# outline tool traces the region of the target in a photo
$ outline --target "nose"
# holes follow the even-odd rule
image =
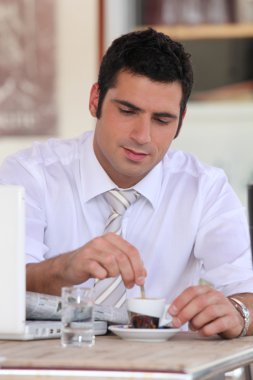
[[[136,121],[136,122],[132,129],[131,134],[131,138],[137,142],[139,144],[145,144],[151,141],[151,124],[150,120],[146,117],[140,117],[138,121]]]

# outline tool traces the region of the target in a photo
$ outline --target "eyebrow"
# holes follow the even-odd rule
[[[112,101],[114,103],[116,103],[127,107],[133,110],[141,113],[145,112],[144,110],[131,103],[127,101],[122,100],[113,98]],[[156,117],[161,117],[173,119],[177,119],[177,115],[173,114],[169,112],[155,112],[152,114]]]
[[[132,109],[133,110],[141,112],[144,112],[144,110],[142,110],[142,109],[127,101],[122,100],[118,99],[112,99],[112,102],[125,106]]]

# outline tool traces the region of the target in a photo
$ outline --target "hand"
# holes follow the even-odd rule
[[[106,234],[95,238],[80,248],[70,254],[70,259],[68,265],[68,276],[71,276],[71,281],[76,284],[86,281],[89,278],[103,279],[109,277],[114,277],[120,274],[124,283],[127,288],[132,288],[135,284],[139,285],[143,285],[147,274],[138,250],[136,248],[121,237],[113,233],[108,233]]]
[[[244,325],[243,319],[239,313],[228,299],[222,293],[207,285],[200,285],[190,287],[183,291],[171,304],[168,311],[173,317],[172,325],[177,328],[189,321],[189,328],[194,331],[198,331],[202,336],[210,336],[222,333],[223,337],[230,338],[238,337],[242,330]]]

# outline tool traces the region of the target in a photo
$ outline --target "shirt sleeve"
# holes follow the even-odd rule
[[[44,232],[46,227],[46,223],[44,203],[43,178],[41,174],[40,165],[35,168],[34,166],[29,166],[28,161],[12,156],[5,160],[0,168],[0,184],[20,185],[24,187],[25,191],[25,202],[26,206],[25,210],[26,220],[26,244],[25,242],[26,260],[27,263],[38,262],[44,260],[46,252],[48,251],[48,247],[44,243]]]
[[[202,277],[212,284],[226,295],[245,292],[253,292],[253,282],[252,259],[249,229],[245,211],[235,193],[228,182],[226,177],[223,171],[218,171],[218,175],[209,182],[205,189],[206,194],[202,211],[201,223],[198,232],[195,244],[194,251],[195,256],[202,261]]]

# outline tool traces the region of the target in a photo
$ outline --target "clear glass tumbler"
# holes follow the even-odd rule
[[[62,306],[62,328],[61,343],[63,347],[91,347],[95,344],[94,327],[94,306],[92,296],[92,289],[79,287],[63,287],[61,296]]]

